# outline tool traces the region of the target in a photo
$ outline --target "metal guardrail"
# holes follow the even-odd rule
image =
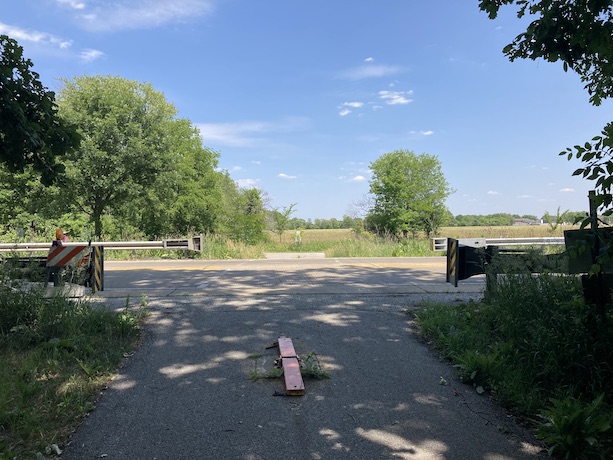
[[[183,250],[202,251],[203,236],[198,236],[185,239],[177,239],[158,241],[138,241],[116,242],[91,242],[92,247],[102,247],[106,250],[150,250],[154,249],[165,250]],[[47,243],[0,243],[0,253],[25,252],[48,252],[51,246],[51,242]],[[86,242],[68,242],[63,244],[65,246],[78,246],[90,244]]]
[[[564,237],[531,237],[529,238],[469,238],[459,239],[459,244],[476,247],[491,246],[535,246],[564,245]],[[447,238],[431,238],[431,249],[434,251],[447,251]]]

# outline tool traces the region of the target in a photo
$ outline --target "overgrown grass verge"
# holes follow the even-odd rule
[[[0,459],[54,458],[82,417],[94,408],[96,399],[122,361],[135,348],[139,335],[139,321],[145,310],[132,311],[128,307],[118,314],[82,301],[74,301],[61,297],[45,298],[41,290],[22,291],[2,282],[0,286]]]
[[[582,458],[613,458],[613,391],[613,330],[611,326],[613,317],[609,312],[608,325],[599,321],[593,307],[584,303],[579,280],[573,277],[543,274],[537,277],[529,275],[511,275],[498,280],[498,284],[487,293],[487,302],[471,302],[455,307],[444,305],[428,305],[415,314],[423,336],[434,342],[444,356],[452,360],[461,380],[474,386],[479,393],[488,392],[503,405],[534,423],[539,435],[550,447],[551,452],[569,459]]]

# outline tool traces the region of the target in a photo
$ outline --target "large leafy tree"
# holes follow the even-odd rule
[[[58,95],[58,103],[62,117],[78,127],[81,141],[75,152],[65,157],[66,175],[66,204],[75,204],[82,211],[88,214],[93,224],[96,238],[102,237],[102,216],[106,213],[121,214],[127,204],[140,199],[155,180],[157,175],[167,167],[171,148],[171,134],[176,108],[150,85],[111,76],[82,76],[70,81],[65,79],[63,88]]]
[[[245,189],[237,187],[235,183],[226,175],[226,192],[224,198],[224,209],[222,213],[220,231],[229,238],[236,241],[241,241],[250,244],[254,244],[266,239],[266,212],[264,208],[264,193],[257,188]]]
[[[214,171],[218,163],[218,154],[212,150],[203,146],[199,131],[187,119],[176,119],[171,124],[169,132],[170,140],[168,148],[169,159],[163,171],[158,174],[152,186],[147,189],[143,199],[132,203],[131,209],[132,214],[137,216],[137,224],[149,237],[157,237],[175,234],[182,235],[193,233],[212,233],[216,231],[218,218],[222,207],[221,173]]]
[[[62,165],[55,160],[76,145],[78,141],[75,130],[58,116],[54,93],[45,88],[39,80],[40,76],[31,69],[34,64],[23,56],[23,48],[13,39],[5,35],[0,35],[0,160],[13,172],[23,172],[29,164],[36,172],[41,174],[40,180],[45,184],[51,184],[62,171]]]
[[[441,164],[436,156],[425,154],[418,155],[408,150],[398,150],[383,155],[370,165],[373,176],[370,182],[370,192],[375,200],[365,222],[369,228],[377,232],[406,237],[409,233],[413,234],[423,230],[428,236],[436,232],[447,215],[445,200],[452,192],[442,172]]]

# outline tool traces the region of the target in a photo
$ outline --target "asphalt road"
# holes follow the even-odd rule
[[[104,291],[100,294],[107,297],[124,297],[144,294],[153,297],[196,295],[226,295],[246,293],[257,295],[273,293],[300,294],[379,294],[383,293],[410,294],[440,293],[455,294],[477,294],[483,291],[484,283],[483,276],[462,281],[457,288],[446,282],[445,267],[446,261],[445,257],[408,257],[404,258],[276,258],[268,260],[224,260],[216,261],[194,260],[181,260],[118,262],[110,261],[105,262]]]
[[[541,450],[532,437],[486,397],[454,379],[452,368],[420,341],[407,310],[416,308],[431,295],[455,304],[468,297],[478,297],[478,292],[427,292],[427,286],[440,286],[441,272],[422,259],[420,266],[392,267],[399,260],[334,260],[323,262],[286,261],[210,263],[177,270],[173,262],[143,270],[106,268],[109,290],[142,289],[166,294],[148,299],[151,316],[147,320],[143,345],[126,363],[90,415],[83,422],[62,456],[65,460],[106,459],[230,459],[250,460],[385,459],[469,459],[498,460],[543,458]],[[301,358],[314,352],[331,378],[323,380],[305,380],[306,395],[285,397],[282,379],[251,379],[270,371],[279,351],[267,347],[283,335],[291,338]],[[119,298],[106,300],[120,307],[126,302]]]

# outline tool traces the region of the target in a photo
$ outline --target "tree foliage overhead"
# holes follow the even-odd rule
[[[488,14],[491,19],[496,18],[502,5],[513,4],[518,7],[517,16],[521,18],[527,15],[534,18],[525,31],[517,36],[513,42],[505,47],[503,51],[512,61],[518,58],[544,59],[550,62],[562,61],[565,70],[570,68],[580,76],[590,96],[590,101],[597,106],[603,99],[613,96],[613,0],[480,0],[479,7]]]
[[[62,171],[62,165],[56,162],[56,158],[62,155],[75,146],[78,141],[75,130],[58,117],[54,93],[46,89],[39,80],[40,75],[31,70],[33,63],[23,57],[23,48],[14,40],[5,35],[0,35],[0,160],[12,171],[22,172],[26,166],[30,165],[38,172],[42,174],[41,181],[46,184],[51,184]]]
[[[605,99],[613,96],[613,0],[480,0],[479,7],[487,12],[490,18],[495,18],[503,5],[513,5],[517,7],[517,16],[532,15],[534,18],[525,31],[503,50],[512,61],[517,58],[544,59],[551,62],[562,61],[565,70],[570,69],[576,72],[585,84],[592,104],[598,105]],[[584,167],[577,169],[574,173],[594,182],[594,186],[599,192],[596,198],[596,205],[604,215],[612,214],[613,198],[611,191],[613,184],[613,123],[608,123],[591,141],[575,145],[560,153],[570,160],[575,158],[585,163]]]
[[[410,233],[414,234],[421,230],[428,236],[436,232],[447,215],[445,200],[452,192],[442,172],[441,164],[436,156],[425,154],[417,155],[409,150],[398,150],[384,155],[369,165],[373,175],[370,184],[370,192],[374,198],[374,203],[366,218],[367,227],[380,233],[406,236]]]

